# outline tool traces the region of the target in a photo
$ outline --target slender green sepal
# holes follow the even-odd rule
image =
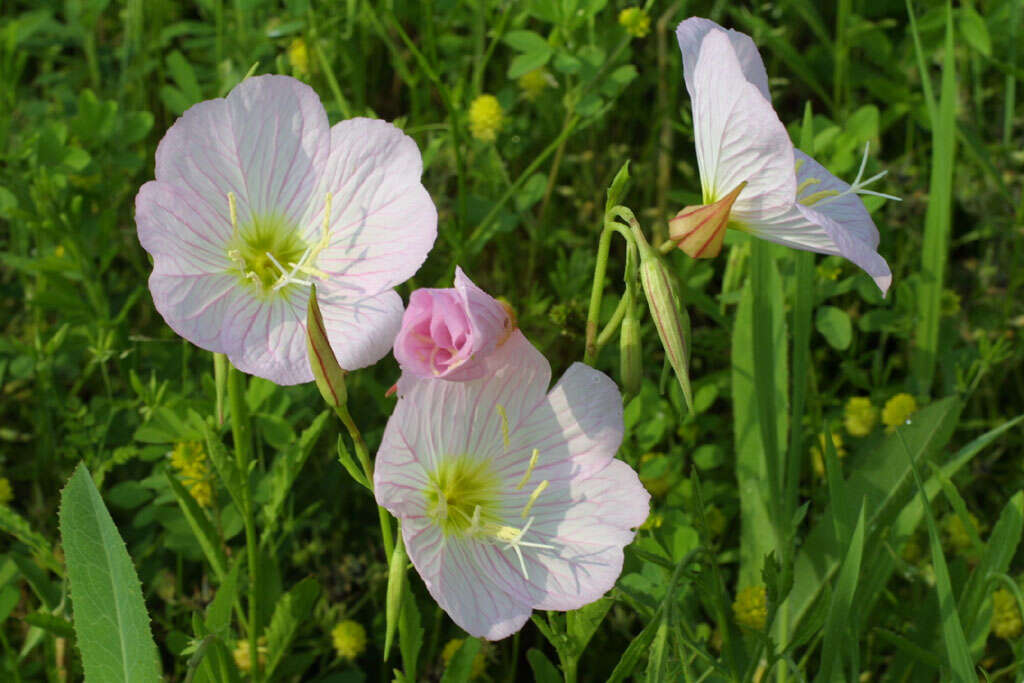
[[[386,595],[386,626],[384,648],[384,662],[389,658],[391,645],[398,625],[405,587],[405,581],[407,558],[402,537],[399,529],[395,539],[394,548],[390,559],[387,590]]]
[[[345,380],[346,371],[341,368],[330,345],[321,312],[318,305],[315,284],[310,289],[307,313],[307,348],[311,367],[317,387],[327,404],[336,410],[347,403],[347,396]]]

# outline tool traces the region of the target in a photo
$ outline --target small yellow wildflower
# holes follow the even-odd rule
[[[481,648],[473,660],[469,677],[471,679],[479,678],[484,672],[486,664],[486,660],[483,647]],[[459,649],[464,641],[464,639],[451,639],[444,647],[441,654],[442,659],[446,667],[449,665],[451,659]]]
[[[484,142],[493,142],[496,138],[497,132],[501,129],[503,122],[503,111],[497,98],[492,95],[486,94],[477,97],[471,104],[469,111],[470,130],[473,137]]]
[[[287,49],[288,59],[296,73],[300,75],[308,75],[310,72],[309,48],[303,38],[299,37],[292,40]]]
[[[6,506],[13,498],[13,491],[9,480],[5,477],[0,477],[0,505]]]
[[[648,14],[642,9],[638,7],[632,7],[621,10],[618,19],[619,24],[623,26],[629,35],[636,38],[641,38],[647,35],[650,30],[651,20]]]
[[[826,472],[823,457],[826,445],[824,432],[818,435],[818,444],[811,446],[812,463],[815,473],[820,477],[824,477]],[[841,434],[834,432],[832,434],[832,442],[837,459],[843,459],[847,454]]]
[[[249,640],[241,639],[237,641],[232,654],[237,667],[242,673],[248,673],[252,667],[252,662],[250,654]],[[257,649],[260,668],[265,668],[268,650],[265,637],[260,637],[257,643]]]
[[[528,72],[521,76],[518,80],[518,85],[522,89],[527,100],[533,101],[549,86],[550,76],[542,67]]]
[[[943,520],[943,529],[950,546],[958,553],[962,553],[968,550],[972,544],[971,536],[967,528],[959,515],[952,513]],[[968,514],[971,525],[977,533],[979,526],[977,518],[971,513]]]
[[[367,635],[365,629],[360,623],[350,619],[339,622],[331,632],[334,647],[339,656],[344,659],[353,660],[366,650],[367,642]]]
[[[55,248],[55,254],[57,258],[63,258],[65,254],[65,247],[62,245],[57,245]]]
[[[732,606],[736,622],[742,627],[757,631],[763,630],[766,624],[767,614],[767,597],[765,585],[749,586],[739,591]]]
[[[212,504],[213,491],[209,476],[210,471],[202,445],[198,442],[178,442],[171,454],[171,465],[180,473],[182,481],[193,497],[202,506],[207,507]]]
[[[867,435],[872,431],[878,420],[878,410],[871,402],[870,398],[864,397],[851,397],[844,408],[844,425],[848,433],[853,436],[862,437]]]
[[[885,405],[882,412],[882,421],[887,426],[886,431],[893,432],[897,426],[904,424],[909,417],[918,410],[918,406],[914,397],[906,393],[900,393],[889,399]]]
[[[1018,605],[1014,596],[1006,589],[1000,588],[992,594],[993,608],[991,627],[992,633],[998,637],[1010,640],[1018,637],[1024,629],[1024,625]]]

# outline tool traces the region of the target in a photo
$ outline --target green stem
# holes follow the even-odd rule
[[[373,486],[373,467],[368,454],[368,450],[360,431],[354,422],[346,406],[340,406],[334,410],[347,430],[353,442],[357,457],[368,481]],[[384,508],[378,505],[378,514],[386,557],[391,558],[394,548],[394,540],[388,513]]]
[[[228,396],[231,413],[231,424],[234,447],[237,463],[244,480],[244,502],[243,519],[246,541],[247,562],[249,573],[249,618],[248,639],[253,682],[258,682],[262,676],[258,654],[258,635],[260,631],[258,604],[258,597],[261,593],[258,563],[258,543],[255,527],[250,470],[252,458],[252,431],[245,396],[245,377],[239,370],[231,366],[228,371]]]
[[[598,336],[596,342],[598,350],[610,342],[613,336],[617,330],[628,308],[628,297],[624,296],[620,300],[614,313],[609,321]]]
[[[599,322],[601,302],[603,297],[604,283],[611,240],[613,232],[618,232],[626,239],[628,244],[633,244],[633,239],[629,232],[622,226],[610,220],[606,216],[606,221],[600,237],[586,325],[586,338],[584,362],[589,365],[594,365],[599,347],[597,330]]]

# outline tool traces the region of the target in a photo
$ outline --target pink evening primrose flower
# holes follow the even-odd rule
[[[167,132],[157,149],[155,179],[142,186],[135,200],[139,240],[155,261],[149,284],[157,310],[178,334],[207,350],[226,354],[237,368],[281,384],[308,382],[313,378],[307,357],[305,323],[310,284],[315,282],[328,337],[341,366],[350,370],[373,364],[386,354],[399,328],[403,303],[393,287],[410,277],[422,264],[436,237],[436,209],[420,181],[422,162],[417,145],[393,124],[359,117],[330,126],[318,96],[310,87],[291,77],[267,75],[245,79],[225,97],[202,102],[188,109]]]
[[[550,365],[517,329],[506,342],[484,358],[481,378],[462,382],[441,381],[404,374],[398,385],[399,400],[386,428],[376,460],[374,480],[377,502],[399,518],[408,554],[432,596],[459,626],[474,636],[496,641],[520,630],[534,609],[572,610],[596,600],[613,586],[623,566],[623,550],[649,513],[649,496],[634,470],[614,457],[623,437],[623,416],[620,393],[607,375],[575,362],[549,393]]]
[[[510,310],[473,284],[460,268],[456,266],[454,288],[442,289],[418,289],[411,294],[394,347],[394,355],[404,371],[419,377],[463,381],[481,377],[483,372],[483,358],[506,340],[516,327],[516,322]]]
[[[676,31],[682,55],[686,85],[692,101],[695,141],[703,193],[703,206],[687,207],[670,222],[670,235],[683,251],[696,258],[718,255],[727,226],[746,231],[758,237],[798,249],[843,256],[865,270],[885,294],[893,279],[887,262],[877,251],[879,232],[857,194],[872,194],[893,199],[899,198],[865,189],[867,185],[883,176],[884,172],[863,181],[864,163],[852,186],[832,175],[808,155],[795,149],[771,104],[766,71],[753,40],[743,33],[725,29],[710,20],[694,17],[681,22]]]

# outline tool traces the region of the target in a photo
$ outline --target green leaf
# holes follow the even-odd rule
[[[546,657],[542,651],[536,648],[532,648],[525,654],[532,670],[535,683],[563,683],[563,678],[554,664]]]
[[[450,660],[441,679],[441,683],[461,683],[469,680],[473,662],[482,645],[481,641],[476,638],[466,638]]]
[[[858,646],[857,634],[850,632],[850,623],[854,597],[857,587],[863,553],[865,529],[865,506],[862,500],[857,523],[852,534],[837,580],[824,630],[821,667],[818,680],[823,681],[845,681],[842,663],[844,654],[850,654],[851,649]]]
[[[246,490],[243,477],[234,459],[229,456],[219,436],[210,426],[203,423],[204,432],[208,455],[222,483],[229,494],[239,513],[244,514],[246,509]]]
[[[23,620],[27,623],[42,629],[58,637],[65,638],[74,638],[74,629],[71,623],[65,618],[45,612],[33,612],[24,616]]]
[[[266,631],[268,651],[268,659],[265,675],[266,680],[273,680],[272,674],[282,660],[301,625],[309,621],[315,603],[321,589],[314,578],[308,577],[301,581],[279,599]]]
[[[626,185],[630,179],[629,168],[629,160],[626,160],[620,168],[613,179],[607,191],[605,213],[607,219],[611,218],[608,215],[613,207],[620,204],[625,192]]]
[[[6,505],[0,505],[0,531],[11,535],[26,545],[37,559],[49,570],[61,576],[63,575],[63,567],[61,562],[57,560],[53,553],[52,543],[41,534],[33,530],[28,522],[10,507]]]
[[[609,678],[607,683],[622,683],[632,674],[642,657],[648,652],[651,643],[662,622],[659,611],[655,616],[631,642],[623,653]]]
[[[527,30],[515,30],[509,32],[503,37],[503,41],[516,50],[523,53],[538,53],[545,52],[549,53],[553,50],[548,43],[542,36],[535,32]]]
[[[238,595],[238,578],[243,555],[239,554],[228,573],[224,577],[212,601],[206,609],[205,627],[215,634],[223,635],[230,626],[231,613]]]
[[[987,26],[983,17],[972,6],[963,6],[959,8],[960,18],[959,28],[966,42],[978,52],[987,57],[991,57],[992,51],[992,42]]]
[[[417,666],[419,653],[423,643],[424,630],[421,625],[421,618],[415,596],[411,590],[405,590],[404,594],[399,633],[399,643],[405,674],[410,681],[416,681]]]
[[[535,52],[533,53],[521,54],[512,59],[507,72],[507,77],[511,79],[516,79],[529,72],[539,68],[545,65],[551,56],[551,52]]]
[[[566,612],[566,627],[567,633],[572,642],[574,655],[578,658],[583,652],[614,602],[611,598],[602,598],[577,610]]]
[[[874,547],[883,533],[890,531],[896,518],[905,513],[909,516],[896,524],[903,528],[913,523],[912,530],[921,517],[912,498],[912,474],[901,444],[896,435],[889,435],[879,447],[870,451],[861,459],[852,463],[844,488],[849,500],[864,500],[868,514],[866,521],[868,547]],[[837,538],[834,516],[837,512],[830,504],[806,537],[795,559],[794,568],[794,587],[787,600],[790,618],[790,633],[794,632],[839,568],[848,541]],[[934,457],[947,442],[955,429],[962,405],[957,398],[951,397],[934,403],[920,410],[903,432],[915,461],[923,463]],[[983,441],[977,440],[944,467],[961,466],[996,436]],[[878,553],[872,565],[885,566],[886,553]]]
[[[951,4],[946,2],[946,31],[944,45],[940,100],[936,109],[929,96],[932,130],[932,155],[922,254],[922,265],[917,295],[919,309],[914,338],[914,350],[911,360],[911,371],[917,393],[929,394],[933,382],[939,345],[939,324],[941,316],[941,300],[948,258],[952,216],[953,176],[955,161],[955,116],[957,104],[957,81],[952,9]],[[912,24],[922,81],[929,82],[930,76],[926,69],[917,39],[916,24]],[[930,85],[925,91],[930,96]]]
[[[142,683],[162,680],[158,665],[157,650],[153,640],[138,578],[126,548],[85,466],[79,465],[61,495],[59,518],[73,605],[74,624],[86,678],[89,683]]]
[[[815,316],[815,327],[825,338],[829,345],[838,350],[846,350],[852,342],[852,325],[849,315],[843,310],[830,306],[822,306],[817,309]]]
[[[164,470],[165,477],[177,501],[182,512],[213,571],[219,583],[224,583],[227,563],[225,554],[217,532],[201,507],[194,498],[184,487],[171,472]]]

